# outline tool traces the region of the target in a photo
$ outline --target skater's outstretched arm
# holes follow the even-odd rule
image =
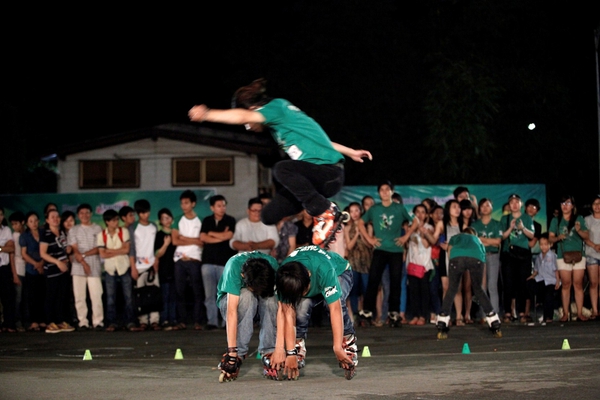
[[[367,158],[372,161],[372,156],[370,152],[366,150],[356,150],[340,144],[333,142],[332,143],[335,150],[357,162],[363,163],[364,162],[363,158]]]
[[[287,356],[286,350],[294,350],[296,342],[296,313],[294,309],[291,305],[280,302],[278,307],[277,328],[276,348],[271,359],[276,369],[280,369],[282,365],[284,369],[284,375],[287,375],[288,379],[295,379],[299,377],[299,372],[298,363],[296,355]]]
[[[249,109],[238,108],[221,110],[222,109],[210,109],[205,104],[193,106],[188,112],[188,115],[191,121],[198,122],[211,122],[235,125],[240,125],[256,123],[261,124],[265,122],[265,117],[259,112]]]
[[[229,293],[227,295],[227,309],[226,324],[227,346],[230,348],[237,348],[237,336],[238,314],[239,296]],[[234,355],[237,356],[237,353]]]
[[[347,355],[342,346],[344,339],[343,314],[342,311],[341,302],[339,299],[328,305],[330,314],[330,319],[333,337],[333,350],[341,366],[346,369],[353,365],[353,361]]]

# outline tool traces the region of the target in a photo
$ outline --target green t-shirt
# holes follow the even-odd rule
[[[310,245],[297,248],[286,258],[282,261],[281,265],[294,261],[299,262],[307,268],[310,274],[310,285],[308,293],[304,297],[309,298],[322,294],[327,304],[330,304],[339,299],[341,295],[341,289],[337,277],[346,271],[351,269],[349,262],[337,253],[327,251],[315,245]]]
[[[397,246],[394,240],[402,236],[402,224],[406,221],[410,222],[412,219],[402,204],[393,202],[387,207],[380,203],[374,205],[362,216],[362,220],[367,224],[372,221],[375,237],[381,240],[381,246],[376,249],[395,253],[404,252],[403,246]]]
[[[344,156],[334,149],[329,137],[317,122],[287,100],[281,99],[274,99],[256,110],[264,116],[266,120],[263,124],[271,129],[272,135],[281,148],[287,153],[292,160],[298,160],[320,165],[327,164],[336,164],[344,161]]]
[[[491,239],[502,238],[503,231],[499,221],[491,219],[488,224],[484,224],[480,218],[472,223],[471,227],[476,230],[478,237],[483,238],[489,238]],[[495,253],[499,252],[499,246],[485,246],[486,252]]]
[[[262,258],[268,261],[272,268],[276,270],[278,266],[276,259],[271,256],[258,251],[238,253],[230,258],[225,265],[223,273],[217,285],[217,304],[219,303],[220,299],[228,294],[228,293],[239,296],[242,288],[246,287],[245,283],[242,276],[242,267],[246,261],[252,258]]]
[[[520,217],[518,217],[514,228],[507,239],[503,241],[502,251],[508,251],[510,245],[514,245],[525,249],[529,249],[529,238],[520,230],[516,227],[519,225],[519,220],[522,221],[525,228],[533,233],[535,229],[532,218],[526,213],[522,213]],[[502,216],[500,223],[501,228],[503,232],[507,230],[510,225],[510,222],[514,219],[512,215],[510,214]]]
[[[557,253],[557,258],[563,258],[563,251],[579,251],[585,254],[583,243],[582,239],[576,231],[574,226],[569,232],[568,227],[568,221],[560,217],[560,224],[558,218],[554,217],[551,222],[549,230],[557,236],[563,234],[567,235],[565,239],[556,243]],[[583,216],[577,215],[576,222],[580,222],[580,229],[584,231],[588,230]]]
[[[451,238],[448,245],[451,246],[449,258],[451,260],[457,257],[468,257],[475,258],[485,263],[486,261],[486,250],[479,238],[471,234],[465,233],[459,233]]]

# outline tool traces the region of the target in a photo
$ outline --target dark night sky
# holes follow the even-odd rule
[[[452,17],[459,31],[461,17],[468,15],[473,49],[481,54],[511,49],[515,64],[522,58],[532,57],[539,61],[540,75],[553,74],[570,89],[569,95],[578,102],[577,113],[567,117],[581,120],[597,169],[590,172],[595,191],[598,187],[596,100],[594,33],[599,14],[597,5],[574,6],[568,1],[505,1],[500,9],[496,1],[424,1],[409,7],[397,1],[349,1],[290,1],[274,6],[256,4],[207,6],[205,1],[191,7],[149,8],[108,8],[85,6],[78,9],[17,9],[3,28],[4,48],[0,109],[5,120],[4,129],[42,137],[29,144],[43,152],[65,141],[96,135],[108,135],[163,123],[187,121],[187,111],[193,104],[206,102],[211,107],[227,107],[233,90],[261,76],[268,78],[271,94],[289,99],[324,125],[333,140],[355,147],[369,147],[377,133],[411,128],[419,108],[415,94],[419,93],[426,48],[432,41],[443,42],[445,38],[435,38],[431,28],[439,10]],[[477,47],[477,29],[492,35],[499,46]],[[396,162],[383,152],[379,154],[383,164]],[[369,167],[364,172],[373,175],[376,167]],[[414,138],[402,136],[404,144]],[[489,28],[487,21],[494,21],[494,29]]]

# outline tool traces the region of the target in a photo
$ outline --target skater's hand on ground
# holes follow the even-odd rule
[[[291,355],[293,356],[287,356],[286,359],[283,372],[284,372],[284,375],[287,375],[288,380],[294,380],[298,378],[299,376],[299,370],[297,360],[297,356],[295,355]]]
[[[340,346],[338,350],[338,348],[334,349],[336,356],[341,367],[345,369],[349,369],[349,368],[354,365],[352,360]]]
[[[280,349],[276,349],[273,353],[271,357],[271,365],[272,367],[277,369],[278,370],[284,366],[286,359],[286,354],[284,350]]]

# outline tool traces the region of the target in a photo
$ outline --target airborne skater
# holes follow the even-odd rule
[[[326,248],[343,221],[349,217],[341,212],[337,206],[327,199],[340,191],[344,182],[344,155],[361,164],[364,158],[372,159],[371,153],[366,150],[357,150],[332,142],[321,126],[317,122],[287,100],[279,98],[271,98],[266,95],[265,79],[257,79],[250,84],[239,88],[235,93],[232,100],[232,109],[222,110],[211,109],[204,105],[197,105],[191,108],[188,113],[190,120],[197,122],[210,122],[245,126],[247,130],[262,132],[265,127],[270,129],[273,137],[279,145],[288,155],[290,159],[280,161],[273,167],[273,175],[282,186],[262,212],[262,221],[268,225],[274,225],[284,218],[299,213],[304,209],[314,218],[313,244]]]

